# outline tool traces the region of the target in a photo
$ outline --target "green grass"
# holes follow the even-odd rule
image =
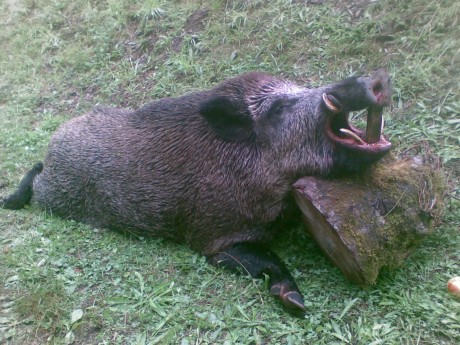
[[[443,158],[447,172],[458,189],[460,170],[460,77],[458,73],[460,41],[460,2],[452,0],[380,1],[363,8],[357,19],[349,16],[360,8],[343,1],[318,4],[285,0],[263,1],[182,1],[150,0],[138,4],[128,0],[87,1],[1,0],[0,9],[0,193],[3,197],[14,189],[24,172],[44,155],[49,138],[60,123],[100,104],[135,108],[155,98],[182,94],[187,91],[207,88],[221,80],[249,70],[261,70],[315,86],[386,65],[394,83],[393,107],[386,114],[386,131],[398,151],[417,148],[424,141]],[[292,318],[266,292],[266,283],[226,272],[206,264],[205,259],[185,247],[157,239],[136,238],[51,217],[34,207],[16,212],[0,210],[0,340],[10,344],[52,343],[107,344],[300,344],[455,344],[460,342],[460,302],[447,294],[446,283],[449,277],[460,274],[460,212],[458,200],[450,198],[444,221],[400,269],[383,271],[376,285],[365,290],[350,284],[299,228],[274,247],[288,264],[306,298],[308,313],[304,320]],[[196,10],[208,9],[202,24]],[[459,199],[459,189],[450,194]]]

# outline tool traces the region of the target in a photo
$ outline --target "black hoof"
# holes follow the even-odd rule
[[[270,289],[270,293],[280,298],[284,308],[290,313],[295,316],[299,317],[303,317],[305,315],[306,309],[302,295],[297,291],[293,290],[288,284],[281,283],[273,285]]]

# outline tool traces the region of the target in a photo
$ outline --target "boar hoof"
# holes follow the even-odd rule
[[[306,309],[302,295],[297,291],[293,290],[287,283],[281,283],[273,285],[270,289],[271,294],[279,297],[283,305],[283,307],[291,313],[297,316],[303,317],[306,311]]]

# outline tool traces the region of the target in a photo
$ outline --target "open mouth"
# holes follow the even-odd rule
[[[323,93],[323,101],[332,114],[328,119],[326,126],[326,132],[328,136],[335,144],[351,150],[365,153],[369,155],[387,153],[391,148],[391,144],[382,134],[384,126],[383,115],[382,117],[383,106],[379,105],[370,105],[367,109],[367,122],[366,131],[361,130],[353,126],[349,121],[349,112],[342,110],[334,96]],[[373,90],[377,100],[379,96],[379,89]]]

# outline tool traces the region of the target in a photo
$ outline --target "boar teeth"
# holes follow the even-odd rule
[[[359,136],[352,131],[347,129],[342,128],[341,127],[340,132],[349,137],[353,139],[358,143],[362,145],[366,144]]]
[[[340,109],[333,104],[329,99],[327,94],[325,93],[323,93],[322,97],[324,102],[328,109],[335,113],[339,113],[340,111]]]

